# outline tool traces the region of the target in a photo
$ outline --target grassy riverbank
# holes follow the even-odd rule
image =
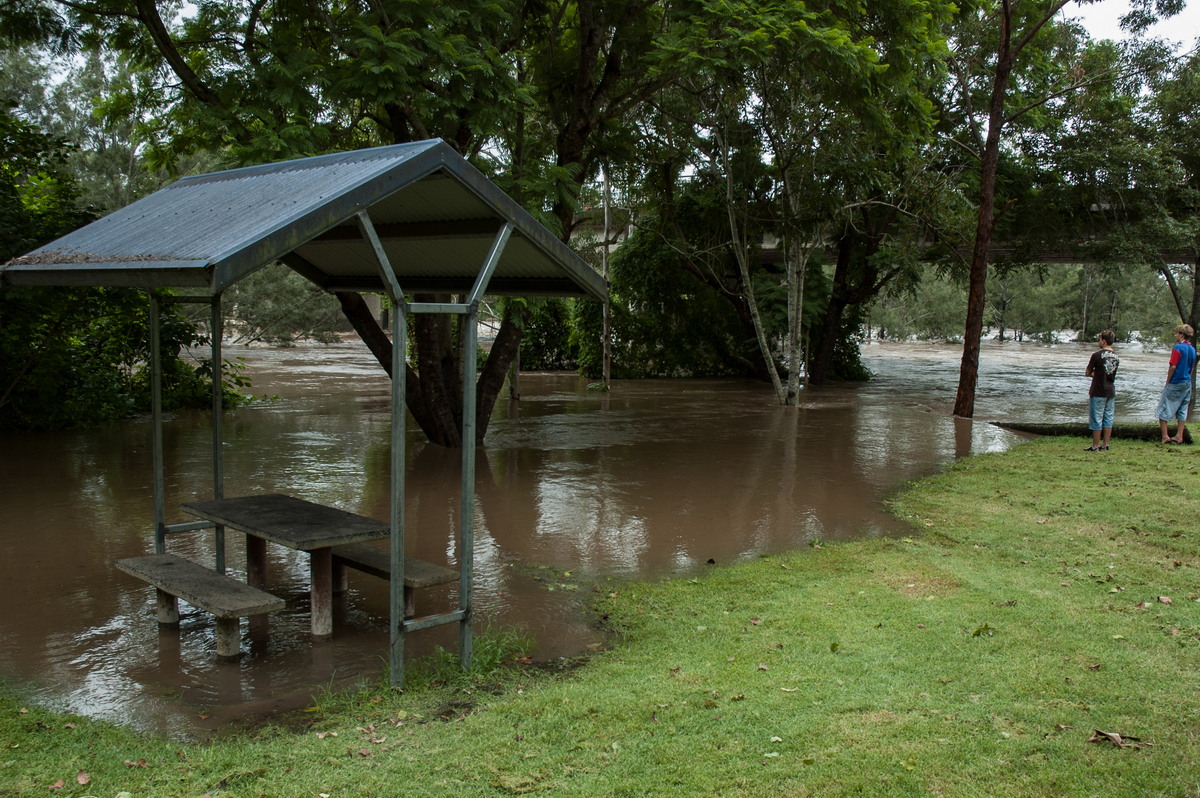
[[[915,524],[909,538],[828,545],[658,584],[597,585],[598,610],[617,632],[612,647],[573,672],[509,671],[487,680],[392,693],[382,687],[324,700],[298,724],[266,728],[201,745],[184,745],[0,700],[0,795],[185,796],[594,795],[1200,796],[1200,478],[1200,447],[1124,442],[1105,453],[1086,453],[1079,439],[1043,439],[1002,454],[967,459],[896,498],[895,511]]]

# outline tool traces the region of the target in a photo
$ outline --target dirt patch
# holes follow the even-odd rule
[[[948,574],[937,573],[908,572],[901,574],[889,576],[884,581],[888,586],[909,598],[942,597],[952,594],[962,586],[962,582]]]

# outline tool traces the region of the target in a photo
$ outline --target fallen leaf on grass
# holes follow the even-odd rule
[[[1101,665],[1102,664],[1098,663],[1087,667],[1089,668],[1087,669],[1089,670],[1094,671],[1098,671],[1101,669]]]
[[[139,767],[143,768],[147,767],[147,760],[143,758],[135,761],[126,759],[123,763],[130,767]]]
[[[1151,744],[1142,742],[1140,738],[1122,735],[1114,732],[1105,732],[1096,728],[1093,735],[1087,742],[1107,742],[1121,748],[1132,748],[1137,749]]]
[[[60,779],[47,787],[52,790],[55,790],[63,788],[65,784],[64,780]]]
[[[76,780],[78,784],[83,785],[90,783],[91,779],[89,774],[85,771],[79,770],[76,776]]]
[[[1171,598],[1166,596],[1158,596],[1157,599],[1158,602],[1165,605],[1170,605],[1172,602]]]

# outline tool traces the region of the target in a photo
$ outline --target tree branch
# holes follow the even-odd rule
[[[146,28],[159,51],[186,88],[199,100],[209,106],[218,107],[222,104],[214,91],[193,71],[177,48],[159,14],[154,0],[135,0],[138,11],[138,18]]]

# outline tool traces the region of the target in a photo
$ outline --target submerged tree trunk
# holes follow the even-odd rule
[[[417,351],[418,371],[406,363],[406,406],[429,442],[448,447],[461,447],[462,391],[462,350],[455,342],[462,340],[452,320],[447,316],[422,314],[413,319],[413,345]],[[524,322],[524,311],[513,302],[506,311],[492,348],[476,380],[476,444],[482,443],[509,366],[519,348]],[[358,293],[339,291],[338,296],[344,315],[386,372],[391,376],[392,342]]]
[[[788,288],[788,331],[785,351],[788,367],[786,402],[787,406],[798,406],[801,383],[801,363],[806,371],[808,366],[802,355],[803,307],[808,249],[796,242],[797,234],[793,231],[785,238],[786,268],[786,276]]]
[[[809,382],[814,385],[823,385],[832,362],[836,338],[847,303],[846,292],[847,274],[853,249],[851,237],[845,235],[839,240],[836,265],[828,303],[821,327],[821,333],[809,372]]]
[[[723,136],[718,134],[721,150],[726,193],[725,200],[731,243],[740,274],[742,295],[749,313],[759,350],[766,367],[777,399],[780,404],[788,404],[788,398],[772,353],[758,306],[750,271],[750,248],[746,240],[744,227],[738,223],[735,201],[729,145]]]
[[[960,368],[960,375],[953,412],[960,417],[973,417],[986,295],[986,280],[990,244],[995,225],[994,211],[1001,131],[1005,122],[1003,117],[1008,83],[1014,62],[1014,54],[1010,47],[1011,10],[1006,7],[1000,14],[1001,26],[1001,40],[989,110],[989,123],[981,163],[980,197],[969,278],[968,303],[964,329],[963,353]]]
[[[1010,80],[1019,54],[1070,0],[1052,0],[1014,43],[1013,25],[1018,3],[1013,0],[1003,0],[996,12],[1000,27],[988,114],[988,126],[980,158],[980,199],[969,275],[968,304],[964,329],[964,340],[959,382],[953,412],[960,417],[973,417],[985,304],[987,268],[991,240],[998,217],[995,212],[995,204],[1001,135],[1005,126],[1010,120],[1005,117],[1005,108]],[[1016,116],[1041,105],[1039,101],[1017,112]]]

